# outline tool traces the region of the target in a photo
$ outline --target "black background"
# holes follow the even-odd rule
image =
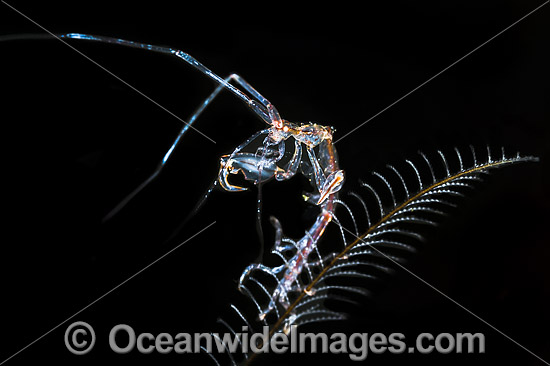
[[[215,224],[5,363],[26,364],[35,359],[67,363],[130,362],[192,362],[184,355],[115,355],[108,347],[107,334],[114,325],[126,322],[138,332],[167,333],[206,331],[229,302],[242,269],[256,258],[259,248],[255,224],[255,189],[241,195],[215,191],[203,209],[179,231],[175,231],[217,174],[218,160],[264,125],[228,93],[223,94],[195,125],[217,144],[190,130],[160,177],[110,222],[101,223],[102,216],[152,172],[181,127],[181,122],[57,40],[1,42],[2,72],[3,201],[0,360],[6,359],[215,220]],[[550,303],[547,169],[548,143],[548,5],[537,11],[336,144],[349,183],[370,175],[371,170],[412,157],[418,151],[490,145],[541,157],[541,162],[520,165],[495,172],[430,237],[428,242],[407,268],[543,359],[550,360],[549,314]],[[112,36],[184,49],[222,77],[237,72],[277,106],[284,118],[297,122],[312,121],[336,127],[336,139],[358,126],[538,6],[539,2],[490,1],[465,3],[397,2],[382,4],[289,6],[246,3],[220,8],[213,4],[114,5],[100,2],[32,5],[12,0],[11,5],[53,33],[77,32]],[[451,364],[500,362],[541,365],[541,361],[406,272],[402,271],[368,304],[352,313],[350,321],[309,326],[304,331],[405,333],[410,340],[420,333],[483,332],[487,342],[485,355],[368,355],[370,364]],[[184,120],[215,86],[177,58],[137,50],[77,41],[70,44]],[[300,200],[301,180],[265,185],[263,216],[276,215],[288,236],[301,237],[307,221]],[[63,344],[64,329],[74,320],[84,320],[96,328],[96,349],[84,356],[71,355]],[[0,34],[43,33],[41,29],[3,4],[0,8]],[[350,362],[346,355],[262,357],[259,363]],[[273,230],[266,224],[266,240],[269,244]]]

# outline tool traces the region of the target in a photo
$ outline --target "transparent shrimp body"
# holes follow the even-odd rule
[[[243,153],[239,150],[230,155],[222,157],[219,180],[227,183],[227,174],[242,172],[246,179],[259,183],[261,179],[274,177],[278,180],[288,179],[294,175],[300,166],[302,172],[310,181],[314,189],[314,193],[304,195],[309,202],[321,208],[315,222],[298,241],[287,245],[282,245],[282,228],[278,220],[272,217],[271,221],[277,231],[274,251],[280,254],[289,249],[295,250],[295,254],[281,266],[272,268],[259,263],[249,265],[242,273],[239,283],[239,290],[248,277],[255,270],[263,271],[277,279],[277,284],[267,307],[261,310],[259,316],[261,320],[280,303],[286,310],[290,304],[287,294],[292,291],[305,291],[297,280],[306,265],[307,267],[309,254],[315,249],[327,226],[332,220],[333,216],[335,195],[341,188],[344,181],[344,171],[339,169],[330,128],[312,123],[299,125],[283,121],[270,128],[259,132],[267,134],[263,146],[259,148],[253,160],[250,153]],[[278,167],[277,163],[282,157],[281,150],[284,154],[284,140],[294,137],[295,147],[293,155],[285,168]],[[243,187],[230,186],[228,190],[243,190]],[[302,145],[305,146],[307,157],[302,158]],[[269,151],[277,151],[280,153],[265,153]],[[250,168],[255,162],[256,170]]]
[[[303,124],[299,126],[283,120],[278,123],[274,122],[272,127],[261,131],[255,134],[244,143],[235,149],[232,154],[221,156],[219,175],[218,179],[221,186],[228,191],[239,191],[246,190],[246,188],[233,185],[228,182],[228,174],[237,174],[241,172],[245,178],[257,184],[274,178],[279,181],[285,180],[294,176],[301,165],[302,171],[310,180],[316,191],[314,204],[319,205],[325,201],[329,195],[337,192],[342,186],[344,179],[344,172],[337,168],[335,152],[332,143],[332,134],[330,128],[316,124]],[[277,165],[285,153],[285,141],[291,137],[294,138],[294,151],[291,158],[284,168]],[[263,141],[263,145],[258,148],[255,153],[241,152],[244,147],[263,134],[267,135]],[[302,161],[302,144],[306,149],[308,161]],[[319,157],[316,156],[315,147],[319,150]]]

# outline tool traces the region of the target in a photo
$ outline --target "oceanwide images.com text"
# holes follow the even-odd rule
[[[168,333],[153,334],[145,332],[137,334],[131,326],[121,323],[112,328],[108,336],[109,345],[112,351],[118,354],[126,354],[133,352],[148,354],[155,352],[161,354],[176,353],[180,354],[205,352],[210,353],[222,353],[229,352],[233,354],[242,353],[319,353],[348,354],[350,359],[356,361],[365,360],[369,353],[380,354],[387,352],[394,354],[413,353],[428,354],[434,352],[443,354],[456,353],[485,353],[485,336],[481,333],[440,333],[436,335],[429,333],[420,333],[413,342],[407,342],[404,333],[392,333],[388,335],[381,333],[354,333],[350,334],[338,333],[329,334],[323,333],[299,333],[296,326],[291,326],[288,333],[276,333],[270,336],[269,327],[264,326],[262,333],[250,333],[248,327],[243,327],[242,332],[228,333],[179,333],[175,335]],[[96,338],[92,326],[83,322],[77,322],[70,325],[65,332],[65,343],[68,350],[75,354],[82,355],[88,353],[93,348]]]

